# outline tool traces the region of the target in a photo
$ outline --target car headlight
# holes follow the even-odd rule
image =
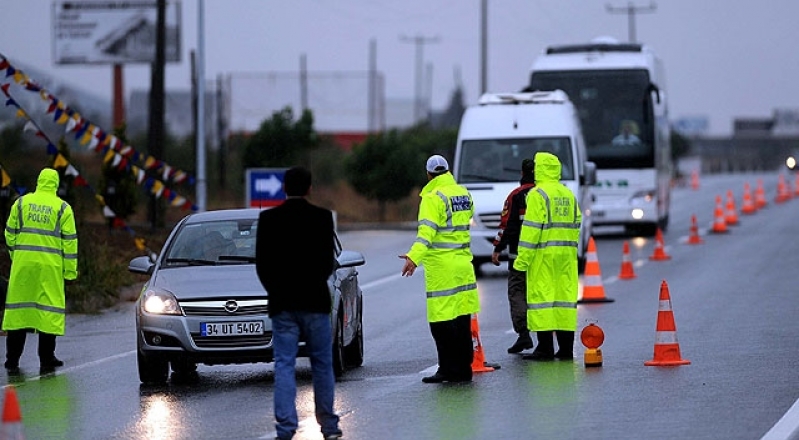
[[[148,313],[166,315],[182,315],[183,313],[174,295],[165,291],[148,290],[144,295],[141,302],[142,310]]]
[[[630,199],[631,204],[651,203],[655,198],[656,190],[652,189],[648,190],[639,191],[633,194]]]
[[[792,156],[791,156],[786,159],[786,166],[790,169],[792,170],[796,168],[797,164],[797,159]]]

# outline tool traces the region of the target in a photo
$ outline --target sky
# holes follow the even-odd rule
[[[654,11],[635,16],[636,40],[650,46],[664,61],[670,119],[708,117],[710,135],[731,135],[734,118],[770,118],[775,109],[799,109],[799,25],[799,0],[739,0],[597,1],[587,0],[488,0],[487,91],[492,92],[518,91],[526,84],[531,61],[549,45],[586,42],[601,35],[628,41],[628,15],[608,11],[608,6],[655,6]],[[416,46],[407,40],[419,36],[427,41],[422,47],[424,63],[432,68],[432,108],[444,109],[458,81],[464,86],[466,105],[476,103],[480,92],[480,0],[204,0],[205,34],[205,77],[210,80],[232,72],[297,72],[304,55],[308,71],[343,72],[368,70],[370,41],[375,41],[377,70],[384,74],[386,97],[413,99],[416,88]],[[112,68],[107,65],[77,66],[53,63],[52,0],[0,0],[0,52],[12,62],[30,66],[110,101],[112,90]],[[190,51],[197,49],[198,0],[181,0],[182,62],[166,65],[166,89],[190,89]],[[149,88],[150,67],[142,64],[129,64],[123,69],[126,90]]]

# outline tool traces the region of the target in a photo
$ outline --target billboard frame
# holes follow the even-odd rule
[[[53,62],[57,65],[87,65],[151,63],[155,60],[155,39],[154,34],[157,21],[157,0],[53,0],[51,22],[53,30],[51,36]],[[181,3],[177,0],[166,1],[166,42],[165,53],[167,62],[178,63],[181,58]]]

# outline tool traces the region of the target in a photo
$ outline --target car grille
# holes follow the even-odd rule
[[[180,302],[180,306],[186,316],[232,317],[241,316],[264,315],[268,313],[268,300],[244,300],[238,301],[238,309],[233,312],[228,311],[225,306],[228,301],[216,300],[218,301],[198,301]]]
[[[195,345],[200,348],[243,348],[270,345],[272,340],[272,332],[266,332],[262,335],[252,336],[222,337],[203,337],[198,333],[192,333],[191,335]]]
[[[486,228],[494,229],[498,229],[500,225],[501,221],[501,213],[483,213],[479,215],[479,219],[482,225]]]

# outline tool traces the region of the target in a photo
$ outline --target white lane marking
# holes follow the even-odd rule
[[[94,366],[111,361],[119,359],[135,354],[137,350],[132,350],[127,352],[121,353],[82,364],[63,368],[58,368],[52,372],[35,376],[24,377],[24,381],[34,381],[42,379],[44,377],[51,377],[57,375],[65,374],[69,372],[74,371]],[[2,386],[5,388],[14,384],[12,383]]]

